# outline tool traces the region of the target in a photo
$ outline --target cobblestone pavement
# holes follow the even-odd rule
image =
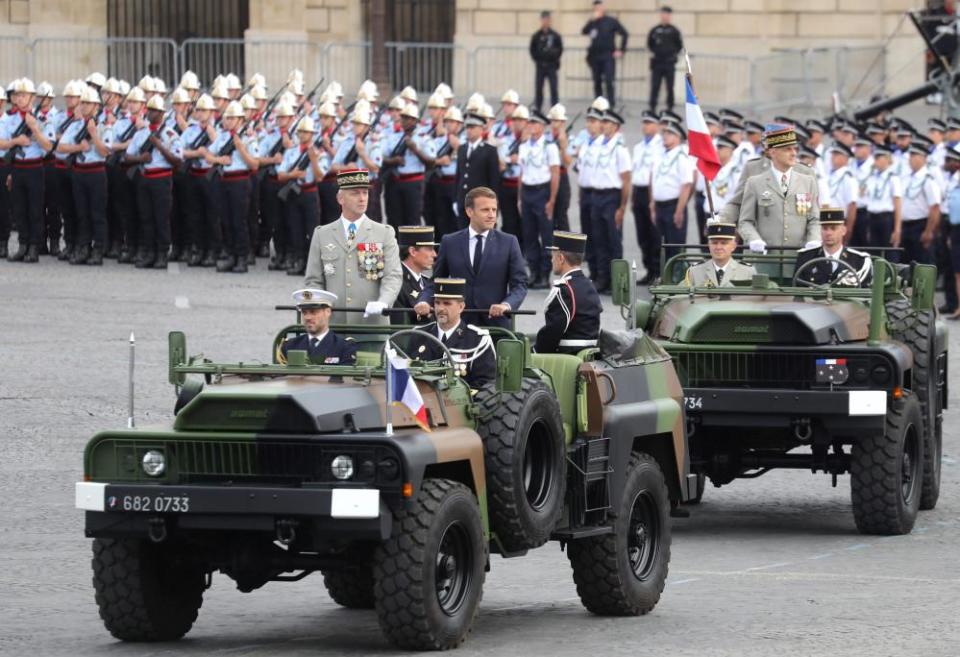
[[[317,575],[291,585],[275,583],[251,594],[240,594],[225,576],[216,575],[194,630],[180,644],[126,645],[114,641],[102,628],[92,596],[89,541],[83,537],[81,513],[73,509],[73,484],[81,475],[83,445],[94,432],[126,424],[127,339],[132,329],[137,337],[136,414],[139,425],[170,421],[174,399],[166,379],[166,334],[175,328],[187,332],[190,351],[218,359],[270,360],[269,345],[276,330],[291,317],[270,308],[286,302],[299,280],[265,270],[263,260],[249,275],[235,276],[171,265],[167,272],[141,271],[111,262],[102,268],[72,267],[43,258],[38,266],[0,262],[0,483],[3,501],[0,537],[0,653],[15,655],[153,655],[176,654],[286,655],[382,654],[391,650],[379,633],[374,613],[342,610],[329,599]],[[890,538],[864,537],[856,533],[850,508],[848,476],[833,489],[827,476],[796,472],[776,472],[717,490],[709,489],[690,519],[675,521],[670,580],[658,608],[645,618],[614,619],[589,616],[578,602],[566,556],[553,543],[520,560],[493,558],[479,620],[461,654],[602,654],[727,655],[955,655],[960,638],[955,609],[960,597],[960,454],[956,386],[951,386],[951,410],[946,414],[942,497],[937,510],[922,513],[911,536]],[[540,308],[545,294],[534,291],[525,307]],[[636,256],[632,229],[627,225],[628,258]],[[618,314],[608,307],[605,326],[619,326]],[[537,321],[526,317],[522,329],[535,330]],[[957,354],[959,330],[950,340]]]

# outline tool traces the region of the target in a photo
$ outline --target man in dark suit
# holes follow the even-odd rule
[[[281,364],[286,364],[289,350],[305,350],[312,364],[330,364],[349,365],[355,362],[357,349],[355,344],[336,335],[329,327],[333,305],[338,297],[333,293],[317,289],[303,289],[296,291],[293,295],[294,300],[301,313],[302,320],[306,333],[284,341],[277,349],[276,359]]]
[[[434,228],[430,226],[399,226],[398,231],[398,242],[402,259],[403,279],[401,289],[393,308],[413,309],[424,289],[427,278],[424,273],[432,269],[437,255],[436,250],[438,244],[434,242]],[[429,321],[429,313],[421,315],[412,312],[407,314],[391,314],[391,324],[424,324]]]
[[[457,191],[457,211],[460,219],[461,229],[467,226],[469,219],[466,213],[465,198],[469,191],[478,187],[487,187],[497,194],[500,180],[499,158],[496,148],[482,139],[486,122],[484,118],[476,114],[468,114],[465,119],[466,140],[459,147],[457,157],[456,187]]]
[[[467,193],[464,203],[470,224],[467,228],[443,237],[434,271],[435,278],[462,278],[466,280],[465,301],[468,308],[490,308],[478,317],[467,316],[469,323],[509,328],[508,312],[519,308],[526,296],[527,284],[525,262],[516,237],[495,229],[497,217],[497,198],[492,189],[479,187]],[[428,282],[415,309],[422,314],[428,313],[434,294],[433,285]]]
[[[450,351],[458,374],[474,389],[496,378],[496,363],[493,343],[487,330],[466,324],[460,317],[464,308],[465,279],[435,279],[434,309],[437,320],[417,329],[436,336]],[[444,357],[444,351],[435,341],[427,339],[415,340],[410,355],[425,361],[438,360]]]
[[[591,280],[583,274],[581,267],[586,251],[587,235],[562,231],[553,231],[552,257],[553,273],[560,277],[553,285],[547,301],[545,313],[545,324],[537,333],[535,351],[539,353],[563,353],[575,355],[583,349],[596,346],[600,330],[600,315],[603,309],[600,296]]]
[[[800,272],[799,278],[814,285],[828,285],[847,287],[868,287],[872,280],[872,261],[870,255],[864,252],[844,246],[844,239],[847,233],[845,222],[845,208],[820,208],[821,245],[798,250],[795,271],[799,271],[806,263],[818,258],[825,258],[844,262],[852,267],[855,274],[848,267],[830,262],[819,262]]]

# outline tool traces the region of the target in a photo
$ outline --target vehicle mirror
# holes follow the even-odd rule
[[[307,351],[303,350],[290,350],[287,354],[287,365],[291,367],[303,367],[309,364]]]
[[[630,281],[630,277],[631,271],[629,263],[623,259],[616,259],[611,262],[611,284],[612,302],[618,306],[629,306],[631,301],[630,291],[631,292],[630,284],[635,282]]]
[[[917,264],[914,269],[912,283],[913,292],[912,299],[913,308],[918,311],[925,312],[933,310],[935,304],[934,299],[935,284],[937,273],[935,265]]]
[[[525,364],[526,349],[524,341],[517,339],[500,339],[497,344],[496,350],[497,356],[497,388],[498,392],[515,393],[521,390],[522,381]]]
[[[172,331],[168,333],[168,379],[171,384],[177,386],[182,386],[186,379],[186,374],[176,372],[175,367],[186,364],[187,360],[187,355],[186,338],[184,333],[180,331]]]
[[[646,327],[652,311],[653,305],[650,300],[640,299],[635,302],[635,327],[642,329]]]

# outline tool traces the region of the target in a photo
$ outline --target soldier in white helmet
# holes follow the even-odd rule
[[[158,94],[152,97],[147,104],[147,116],[148,124],[135,133],[126,152],[125,161],[140,165],[137,180],[137,202],[140,222],[139,253],[135,266],[139,268],[151,268],[166,269],[171,242],[170,227],[170,215],[172,200],[172,170],[182,163],[182,146],[180,136],[173,130],[162,125],[165,109],[163,98]]]
[[[464,119],[458,107],[451,107],[444,112],[443,131],[434,138],[434,148],[437,154],[431,180],[434,190],[431,200],[432,205],[426,207],[425,216],[432,217],[432,222],[436,229],[438,239],[461,228],[455,209],[457,200],[457,181],[458,153],[461,142],[461,133],[464,123]]]
[[[115,239],[122,244],[118,262],[124,264],[134,263],[138,249],[140,225],[135,180],[131,170],[138,167],[138,163],[125,161],[124,156],[136,132],[147,124],[144,112],[145,106],[145,94],[139,86],[131,88],[126,96],[125,106],[113,127],[114,133],[113,154],[107,164],[110,195],[108,199],[108,211],[111,215],[109,224],[120,228]]]
[[[277,196],[283,185],[278,178],[278,167],[282,162],[286,151],[296,146],[292,133],[295,119],[295,110],[292,105],[285,103],[278,103],[274,111],[276,121],[260,136],[260,165],[258,170],[261,180],[261,217],[266,230],[273,243],[273,255],[268,265],[268,270],[288,270],[292,264],[289,260],[288,249],[289,240],[286,216],[285,202]]]
[[[8,244],[10,233],[10,219],[9,196],[7,187],[7,183],[9,178],[9,168],[5,162],[5,149],[0,149],[0,258],[6,259],[8,252]],[[0,117],[4,116],[5,108],[7,97],[5,89],[0,84]],[[2,125],[2,118],[0,118],[0,125]]]
[[[572,163],[573,159],[569,150],[569,129],[567,113],[564,105],[557,103],[552,106],[547,115],[550,125],[547,135],[547,140],[557,145],[560,157],[559,182],[553,216],[554,230],[569,231],[569,221],[568,214],[571,197],[571,190],[568,170]]]
[[[513,114],[520,105],[519,95],[514,89],[510,89],[505,92],[501,98],[501,110],[503,118],[495,122],[492,129],[492,135],[495,139],[501,140],[507,139],[512,130],[511,126]]]
[[[57,196],[60,223],[65,244],[57,256],[59,260],[68,260],[72,254],[76,240],[76,218],[73,196],[71,171],[67,162],[68,154],[55,147],[53,151],[53,168],[47,171],[44,187]],[[60,116],[60,120],[51,134],[57,143],[62,143],[66,132],[73,123],[81,120],[79,109],[81,91],[86,86],[82,81],[72,80],[67,83],[63,90],[64,109]],[[51,242],[51,255],[54,250]]]
[[[353,130],[340,144],[332,161],[331,172],[335,174],[346,169],[366,169],[369,173],[369,191],[367,215],[372,221],[382,222],[379,173],[383,162],[382,145],[372,132],[373,116],[369,107],[358,104],[354,110],[351,121]]]
[[[501,171],[500,192],[500,207],[502,218],[502,231],[515,235],[523,248],[523,234],[521,229],[519,205],[519,191],[521,171],[519,160],[519,153],[520,145],[526,137],[527,124],[530,116],[528,108],[519,104],[511,113],[508,132],[499,139],[499,152]]]
[[[188,223],[191,233],[191,252],[187,260],[188,266],[214,267],[223,249],[223,236],[220,218],[220,205],[215,182],[206,176],[212,164],[206,160],[210,145],[217,139],[214,116],[215,103],[209,95],[203,94],[197,100],[192,117],[193,122],[183,133],[182,140],[187,187],[187,199]]]
[[[401,123],[404,130],[384,145],[384,165],[389,166],[393,175],[386,198],[387,219],[394,228],[403,225],[420,225],[423,206],[423,188],[426,168],[434,163],[435,152],[432,140],[417,135],[416,130],[419,119],[419,113],[415,105],[407,105],[401,112]]]
[[[281,185],[295,184],[295,193],[289,194],[285,200],[286,224],[289,230],[288,241],[287,275],[300,276],[305,274],[311,238],[314,234],[320,215],[320,202],[317,183],[330,173],[330,159],[326,151],[315,145],[318,129],[310,117],[304,117],[297,123],[296,132],[298,143],[287,149],[277,170],[278,179]]]

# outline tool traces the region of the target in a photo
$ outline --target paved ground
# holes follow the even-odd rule
[[[0,364],[0,489],[4,500],[0,531],[0,653],[50,655],[248,654],[253,655],[372,654],[388,652],[372,612],[343,611],[329,600],[318,576],[293,584],[272,584],[252,594],[239,594],[226,577],[216,576],[194,631],[179,645],[123,645],[111,640],[98,619],[90,583],[89,542],[82,536],[82,514],[73,509],[73,483],[81,474],[82,448],[93,432],[126,423],[127,338],[132,329],[137,336],[137,423],[168,422],[174,401],[165,379],[167,331],[185,329],[191,350],[216,358],[269,359],[270,338],[290,316],[270,309],[286,301],[297,280],[258,267],[247,276],[218,275],[210,271],[172,267],[167,272],[139,271],[111,263],[101,269],[72,267],[44,258],[39,266],[0,263]],[[958,412],[951,409],[946,418],[942,497],[938,510],[923,513],[912,536],[870,539],[857,534],[851,517],[847,476],[833,490],[827,477],[778,472],[708,493],[691,519],[676,521],[671,574],[662,601],[653,614],[635,620],[590,617],[579,604],[565,556],[552,544],[518,561],[494,558],[479,621],[464,654],[514,654],[521,648],[531,654],[581,655],[601,649],[605,654],[730,655],[955,655],[960,638],[955,609],[960,596],[960,485]],[[544,294],[532,293],[528,307],[539,307]],[[611,311],[605,325],[618,323]]]

